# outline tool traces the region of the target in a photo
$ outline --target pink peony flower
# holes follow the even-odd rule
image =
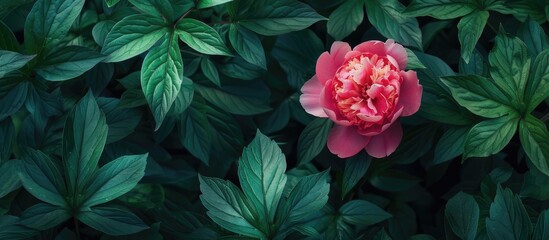
[[[335,124],[328,135],[327,144],[330,151],[343,159],[354,155],[364,149],[372,156],[378,158],[387,156],[395,151],[402,138],[402,129],[398,118],[402,116],[408,116],[418,111],[420,105],[422,93],[422,87],[419,83],[415,71],[404,71],[407,64],[407,53],[402,46],[389,39],[385,43],[380,41],[368,41],[360,44],[353,49],[346,42],[334,42],[329,52],[324,52],[318,59],[316,66],[316,75],[304,84],[300,101],[306,112],[318,117],[329,117]]]

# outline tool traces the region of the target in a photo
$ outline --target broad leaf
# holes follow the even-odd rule
[[[44,203],[40,203],[26,209],[22,214],[19,224],[31,228],[39,230],[46,230],[54,227],[68,220],[71,216],[67,209],[52,205]]]
[[[455,100],[461,105],[477,115],[489,118],[495,118],[515,112],[515,110],[510,106],[511,104],[506,94],[502,92],[494,82],[490,79],[475,75],[468,75],[466,76],[461,76],[443,77],[442,82],[448,86]]]
[[[141,14],[129,16],[116,23],[106,38],[101,53],[108,56],[103,62],[119,62],[133,57],[144,52],[150,48],[163,36],[168,32],[168,29],[164,27],[165,23],[160,19],[149,15]]]
[[[191,154],[201,160],[204,164],[209,165],[210,154],[212,145],[212,139],[213,129],[207,118],[205,104],[198,101],[193,101],[191,104],[181,116],[179,127],[179,136],[183,145]]]
[[[65,168],[68,186],[71,193],[76,190],[84,190],[86,185],[91,179],[95,171],[106,141],[108,130],[104,113],[100,110],[92,93],[88,92],[75,106],[67,118],[63,134],[63,160]]]
[[[153,114],[156,124],[155,131],[160,127],[166,115],[170,109],[180,90],[182,82],[183,72],[183,64],[178,44],[177,36],[172,33],[165,37],[161,44],[152,48],[144,59],[141,71],[141,84],[143,92]]]
[[[12,71],[18,70],[34,58],[35,55],[23,55],[16,52],[15,52],[0,50],[0,78],[4,77],[7,74]]]
[[[549,133],[546,126],[544,122],[529,114],[525,118],[520,121],[520,125],[519,132],[520,140],[525,152],[529,158],[531,162],[535,165],[537,169],[549,177]]]
[[[256,210],[260,219],[265,219],[267,223],[273,222],[279,201],[281,197],[287,178],[284,173],[286,169],[286,159],[277,144],[257,130],[256,136],[247,148],[244,148],[242,155],[239,161],[238,174],[241,186],[246,197]]]
[[[71,79],[80,76],[100,62],[106,57],[96,52],[86,48],[77,46],[70,46],[61,49],[47,56],[45,60],[41,63],[36,72],[45,79],[51,81],[62,81]]]
[[[326,144],[328,133],[332,126],[332,122],[327,118],[317,118],[309,123],[302,132],[299,137],[297,148],[299,165],[305,164],[309,162],[320,153]]]
[[[27,98],[30,85],[29,82],[22,82],[10,90],[0,101],[0,121],[1,121],[10,116],[16,113],[22,107],[25,102]]]
[[[473,0],[413,0],[410,4],[405,10],[405,14],[416,17],[419,16],[430,16],[439,19],[452,19],[467,15],[477,9],[476,2]]]
[[[445,209],[445,215],[448,222],[451,228],[456,235],[462,239],[467,240],[474,240],[477,233],[477,229],[479,218],[479,207],[473,196],[467,194],[460,192],[452,197],[448,202]]]
[[[112,7],[117,4],[120,0],[105,0],[106,3],[109,8]]]
[[[329,19],[327,25],[327,30],[329,34],[337,40],[340,40],[346,37],[354,31],[362,23],[364,16],[364,1],[346,1],[342,4],[330,14]]]
[[[8,118],[0,121],[0,165],[11,157],[12,153],[13,147],[15,144],[16,140],[16,136],[15,127],[11,118]],[[2,195],[1,193],[0,196]]]
[[[230,182],[219,179],[199,176],[201,193],[200,197],[202,204],[208,209],[207,214],[213,221],[229,231],[246,236],[258,238],[265,238],[265,235],[252,224],[253,219],[251,210],[242,193],[235,185]]]
[[[322,209],[327,202],[330,184],[328,182],[328,171],[323,172],[303,177],[302,177],[297,184],[291,191],[286,201],[282,201],[283,203],[279,209],[281,216],[285,216],[283,223],[290,226],[296,222],[305,218],[311,214]]]
[[[463,159],[471,157],[485,157],[499,152],[508,144],[514,135],[518,125],[519,120],[517,116],[513,114],[513,115],[506,116],[481,122],[473,127],[468,134],[465,141]]]
[[[204,23],[197,20],[188,18],[183,18],[176,26],[176,32],[180,39],[184,42],[190,47],[197,51],[205,54],[214,55],[220,55],[231,56],[230,52],[221,38],[219,34],[216,30]]]
[[[210,58],[202,58],[201,63],[201,68],[203,73],[206,77],[209,80],[213,83],[218,86],[222,86],[221,85],[219,74],[217,69],[215,63],[210,60]]]
[[[14,51],[15,52],[19,50],[20,48],[19,43],[11,29],[7,26],[1,21],[0,22],[0,50]]]
[[[526,210],[521,201],[519,196],[514,195],[510,189],[504,189],[500,186],[498,186],[497,192],[493,203],[491,204],[489,218],[486,219],[486,230],[489,238],[493,240],[506,240],[529,239],[529,237],[532,232],[532,224]]]
[[[548,239],[549,237],[549,210],[544,210],[539,214],[537,222],[531,239],[534,240],[539,240]]]
[[[353,200],[346,203],[339,209],[339,213],[343,220],[344,221],[349,223],[360,227],[372,225],[378,223],[387,219],[392,216],[378,206],[374,204],[364,200]]]
[[[461,55],[467,64],[470,58],[477,43],[483,31],[488,19],[489,15],[488,11],[476,11],[462,18],[457,25],[458,29],[458,35],[459,41],[461,45]]]
[[[464,146],[466,137],[470,127],[454,127],[446,130],[439,140],[436,146],[434,154],[433,164],[439,164],[451,160],[456,157],[462,154],[464,150]]]
[[[108,133],[106,143],[108,144],[122,139],[134,132],[135,129],[141,120],[142,112],[137,109],[133,108],[121,108],[119,99],[113,98],[97,98],[98,104],[101,110],[105,115],[108,128]]]
[[[549,49],[540,53],[535,59],[534,64],[530,73],[530,77],[526,86],[525,93],[525,101],[527,105],[527,112],[533,111],[541,102],[549,97]]]
[[[260,38],[256,34],[249,30],[243,27],[238,24],[231,24],[229,31],[229,40],[231,44],[238,54],[245,60],[250,63],[260,67],[263,69],[267,69],[267,63],[265,55],[262,44]]]
[[[80,212],[77,216],[78,220],[97,230],[113,236],[127,235],[142,231],[148,228],[139,217],[128,211],[111,207],[96,207],[91,209],[91,211],[86,211]]]
[[[533,61],[538,54],[540,54],[544,50],[549,48],[549,39],[543,29],[539,24],[532,20],[526,22],[519,28],[517,32],[517,36],[522,39],[527,46],[531,57]]]
[[[215,6],[229,2],[234,1],[232,0],[198,0],[196,5],[198,9],[207,8]]]
[[[159,17],[164,17],[168,23],[174,20],[174,11],[171,4],[170,0],[129,0],[130,4],[131,3],[143,13]]]
[[[257,114],[269,111],[271,108],[265,105],[266,104],[257,103],[257,100],[245,98],[223,88],[220,89],[212,88],[200,85],[195,85],[199,93],[203,96],[205,100],[230,113],[242,115],[250,115]]]
[[[4,197],[11,192],[17,189],[22,186],[19,176],[19,172],[21,171],[23,162],[19,160],[9,160],[3,162],[0,166],[0,198]]]
[[[371,158],[366,156],[362,150],[360,153],[346,160],[345,166],[343,174],[342,187],[342,197],[345,197],[365,175],[371,163]]]

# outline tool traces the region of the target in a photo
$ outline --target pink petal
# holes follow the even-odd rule
[[[363,136],[358,134],[356,126],[348,127],[343,126],[335,125],[331,130],[328,136],[327,143],[328,149],[334,154],[335,154],[341,158],[345,158],[353,156],[362,150],[368,143],[370,141],[370,137]]]
[[[305,83],[301,89],[302,94],[300,97],[300,102],[306,112],[312,115],[319,117],[328,117],[324,111],[320,103],[320,95],[324,86],[320,83],[315,75],[309,80]]]
[[[376,54],[380,56],[386,56],[386,52],[384,43],[380,41],[375,40],[371,40],[362,43],[354,47],[353,51],[357,51],[363,53],[370,52],[368,53]]]
[[[400,88],[400,92],[397,107],[402,105],[403,109],[402,116],[408,116],[413,114],[417,112],[419,108],[421,103],[422,93],[422,87],[419,83],[416,72],[411,70],[405,72],[401,70],[402,77],[403,75],[403,80],[402,84]]]
[[[373,40],[362,43],[357,46],[352,50],[362,52],[368,52],[382,56],[391,56],[398,64],[398,69],[404,69],[407,65],[407,54],[405,49],[402,45],[395,43],[393,39],[388,39],[385,43],[380,41]]]
[[[346,53],[344,57],[344,61],[348,61],[348,60],[356,57],[361,55],[362,53],[358,51],[356,51],[352,50],[354,51],[350,51]]]
[[[330,55],[332,56],[335,66],[339,66],[338,67],[342,65],[345,59],[345,55],[352,50],[349,44],[345,42],[337,41],[332,44],[330,51]]]
[[[365,148],[368,154],[376,158],[382,158],[388,156],[395,151],[399,144],[402,138],[403,133],[402,128],[400,122],[396,121],[388,129],[381,134],[373,137]]]
[[[403,110],[401,106],[393,115],[390,121],[382,125],[381,126],[377,124],[373,126],[366,129],[361,129],[359,130],[359,134],[366,136],[375,136],[379,135],[385,131],[392,125],[394,124],[396,120],[400,117]]]
[[[316,68],[316,74],[318,79],[321,83],[325,83],[328,79],[329,80],[333,78],[338,68],[338,66],[336,66],[332,57],[328,52],[323,52],[320,56],[317,61]]]
[[[342,116],[341,115],[335,103],[333,96],[332,97],[333,89],[332,80],[328,80],[330,81],[326,82],[325,86],[322,90],[320,96],[320,104],[323,108],[326,114],[331,120],[340,125],[347,126],[351,125],[351,123]]]

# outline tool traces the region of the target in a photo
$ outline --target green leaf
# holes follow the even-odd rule
[[[208,80],[209,80],[213,83],[218,86],[221,86],[221,84],[218,71],[214,63],[208,58],[202,58],[201,63],[201,67],[202,71]]]
[[[448,222],[451,228],[456,235],[462,239],[467,240],[474,240],[477,233],[477,229],[479,218],[479,207],[477,203],[474,198],[470,195],[466,194],[462,192],[459,192],[450,199],[447,204],[445,210],[445,215]]]
[[[77,46],[68,46],[47,56],[37,69],[37,73],[45,79],[51,81],[62,81],[72,79],[81,75],[92,68],[104,59],[104,56],[96,52],[86,48]]]
[[[403,15],[404,7],[401,3],[396,0],[365,0],[367,16],[372,25],[385,37],[393,39],[397,42],[406,46],[414,47],[418,49],[422,49],[421,38],[421,31],[419,28],[417,20],[414,18]]]
[[[433,161],[433,165],[439,164],[450,160],[462,154],[464,150],[464,146],[466,137],[470,127],[454,127],[447,129],[439,140],[436,146]]]
[[[252,115],[262,113],[271,110],[271,108],[261,103],[257,103],[257,100],[249,99],[232,92],[226,88],[212,88],[197,84],[195,86],[199,93],[209,102],[226,111],[230,113],[241,115]]]
[[[466,159],[470,157],[485,157],[499,152],[508,144],[515,133],[519,120],[517,116],[513,114],[513,115],[487,120],[476,124],[469,132],[465,141],[463,159]]]
[[[194,85],[191,79],[184,77],[183,78],[181,88],[174,102],[170,111],[172,111],[173,115],[179,115],[185,111],[191,104],[192,101],[194,97]]]
[[[529,237],[532,232],[532,224],[525,208],[521,201],[519,196],[514,195],[510,189],[502,189],[502,187],[498,185],[497,192],[493,203],[491,204],[489,218],[486,219],[486,230],[489,238],[501,240],[529,239]]]
[[[536,167],[540,171],[549,177],[549,133],[546,126],[544,122],[529,114],[525,118],[520,121],[519,135],[521,143],[527,156],[528,156],[530,160]]]
[[[67,118],[63,134],[63,160],[66,172],[65,174],[70,192],[77,190],[85,190],[86,184],[90,181],[93,176],[106,141],[108,130],[104,113],[100,110],[92,93],[88,92],[75,106]]]
[[[385,229],[384,227],[383,229],[382,229],[374,236],[373,240],[392,240],[392,239],[388,234]]]
[[[38,0],[33,6],[27,17],[24,28],[24,35],[26,48],[31,52],[40,54],[44,48],[47,50],[52,50],[57,42],[63,39],[67,34],[74,21],[77,19],[82,9],[85,2],[84,0]]]
[[[252,2],[252,3],[244,14],[238,16],[236,20],[243,26],[261,35],[270,36],[278,35],[294,31],[298,31],[304,29],[321,20],[327,20],[323,16],[319,15],[315,10],[305,3],[293,0],[279,0],[275,1],[269,2],[262,1]]]
[[[415,53],[411,50],[407,48],[405,49],[408,57],[408,63],[406,67],[406,69],[425,69],[426,67],[418,58]]]
[[[253,220],[252,213],[242,193],[235,185],[230,182],[215,178],[204,177],[199,175],[200,187],[201,192],[200,199],[202,203],[207,210],[207,214],[213,221],[229,231],[246,236],[258,238],[265,238],[265,235],[252,224]]]
[[[92,35],[94,40],[98,45],[103,47],[105,44],[105,40],[108,34],[112,29],[116,23],[117,22],[115,22],[111,20],[104,20],[106,21],[101,21],[95,24],[95,25],[92,30]]]
[[[172,33],[162,40],[161,44],[152,48],[144,59],[141,71],[141,83],[142,89],[153,114],[156,124],[155,130],[158,130],[176,98],[181,88],[183,73],[183,64],[176,35]]]
[[[21,68],[36,56],[34,55],[23,55],[16,52],[15,52],[0,50],[0,78],[1,78],[8,74],[9,72],[17,70]]]
[[[7,26],[1,21],[0,22],[0,50],[4,50],[16,52],[20,49],[19,43],[11,29]]]
[[[52,205],[44,203],[39,203],[35,205],[30,207],[23,212],[19,224],[27,227],[39,230],[46,230],[54,227],[68,220],[71,216],[67,210],[67,209]]]
[[[308,124],[302,132],[299,137],[297,149],[298,149],[298,165],[302,165],[308,163],[322,151],[326,145],[327,137],[330,130],[332,126],[332,121],[327,118],[317,118]]]
[[[371,163],[371,158],[366,156],[362,150],[360,153],[346,160],[345,166],[343,174],[342,187],[342,198],[346,196],[365,175]]]
[[[232,2],[234,0],[198,0],[198,1],[196,5],[198,9],[207,8],[223,4],[228,2]]]
[[[97,98],[98,105],[103,113],[104,113],[106,118],[106,122],[108,126],[108,133],[106,142],[107,144],[118,141],[133,133],[135,129],[141,120],[142,112],[137,109],[133,108],[120,108],[120,100],[113,98]]]
[[[457,25],[458,29],[458,36],[461,47],[461,55],[467,64],[468,63],[474,49],[483,31],[488,19],[489,15],[488,11],[476,11],[462,18]]]
[[[549,188],[544,187],[549,184],[549,176],[545,174],[540,171],[535,167],[530,167],[529,171],[524,174],[524,181],[521,187],[520,192],[521,196],[529,197],[537,200],[544,201],[549,199]]]
[[[287,178],[284,173],[286,169],[286,160],[277,143],[269,139],[258,130],[254,139],[243,151],[242,156],[239,161],[238,174],[241,186],[246,197],[256,210],[260,219],[264,219],[267,224],[273,222],[279,201],[281,197]]]
[[[80,212],[77,216],[78,220],[97,230],[113,236],[127,235],[142,231],[148,228],[139,217],[128,211],[111,207],[96,207],[91,209],[91,211],[86,211]]]
[[[350,34],[357,29],[358,26],[362,23],[364,16],[364,1],[346,1],[342,4],[331,13],[327,25],[327,30],[329,35],[335,38],[335,40],[340,40],[346,37]]]
[[[302,177],[297,184],[291,191],[285,202],[278,208],[282,215],[287,217],[284,220],[284,224],[292,226],[296,222],[323,208],[327,202],[330,184],[328,182],[328,171],[323,171],[323,172]]]
[[[537,222],[531,239],[534,240],[539,240],[548,239],[549,237],[549,210],[544,210],[539,214]]]
[[[415,17],[422,16],[430,16],[434,18],[441,19],[452,19],[467,15],[477,9],[476,2],[473,0],[413,0],[406,9],[404,14]]]
[[[100,168],[97,172],[97,174],[86,190],[88,199],[83,203],[83,208],[92,207],[96,205],[108,202],[128,192],[136,186],[139,181],[144,175],[145,168],[147,163],[147,154],[141,155],[129,155],[123,156],[112,161]]]
[[[109,8],[110,8],[117,4],[120,0],[105,0],[106,3]]]
[[[179,127],[179,136],[183,145],[191,154],[201,160],[204,164],[209,165],[210,153],[212,146],[212,134],[213,132],[212,127],[208,120],[204,104],[198,101],[193,101],[183,114],[181,115]]]
[[[27,82],[22,82],[15,87],[10,90],[0,101],[0,121],[16,113],[22,107],[26,100],[28,95],[28,91],[30,84]]]
[[[4,197],[11,192],[21,187],[22,185],[19,177],[19,173],[21,169],[22,165],[22,161],[18,160],[9,160],[4,162],[0,166],[0,198]]]
[[[243,80],[253,80],[258,78],[262,76],[264,70],[257,66],[247,62],[241,56],[236,56],[231,59],[223,65],[221,67],[221,72],[228,77]]]
[[[490,73],[496,85],[500,87],[508,96],[510,96],[515,108],[520,109],[524,108],[521,103],[523,98],[526,85],[530,69],[530,64],[531,60],[529,55],[527,47],[521,40],[516,37],[512,38],[501,34],[496,37],[496,43],[489,55]]]
[[[245,60],[250,63],[262,68],[263,69],[267,69],[267,63],[265,55],[261,41],[257,35],[251,31],[243,27],[238,24],[231,24],[229,30],[229,40],[231,44],[238,54]]]
[[[7,160],[11,157],[14,144],[16,141],[16,136],[15,127],[11,118],[8,118],[0,121],[0,164]],[[2,195],[3,194],[0,194],[0,199]]]
[[[37,198],[45,202],[58,206],[63,207],[67,206],[66,200],[62,197],[66,194],[66,187],[63,181],[63,177],[57,166],[50,157],[39,151],[30,149],[25,149],[25,155],[23,158],[24,162],[19,175],[21,179],[22,184],[28,192]]]
[[[184,42],[190,47],[199,52],[205,54],[214,55],[218,55],[231,56],[230,52],[221,38],[219,34],[216,30],[204,23],[197,20],[188,18],[183,18],[176,26],[176,32],[180,39]]]
[[[344,221],[349,223],[360,227],[372,225],[378,223],[387,219],[391,217],[391,215],[376,205],[367,201],[363,200],[353,200],[346,203],[339,209],[339,213],[343,220]]]
[[[131,3],[142,12],[153,16],[162,17],[166,18],[166,22],[170,22],[174,20],[174,12],[171,4],[169,0],[129,0],[130,4]]]
[[[164,25],[166,24],[160,19],[149,15],[141,14],[129,16],[116,23],[106,37],[101,53],[108,56],[103,62],[119,62],[133,57],[144,52],[150,48],[162,37],[169,31]]]
[[[540,53],[535,59],[534,64],[531,70],[530,77],[526,85],[525,94],[525,101],[527,105],[527,112],[533,111],[541,102],[549,97],[549,49]]]
[[[475,75],[467,75],[463,76],[450,76],[441,78],[443,83],[448,86],[455,100],[461,105],[477,115],[489,118],[495,118],[515,112],[515,111],[511,106],[506,94],[500,90],[498,86],[490,79]]]
[[[119,197],[118,200],[119,200],[133,207],[140,208],[146,210],[150,210],[156,208],[161,208],[164,202],[165,198],[165,192],[163,187],[159,184],[138,184],[131,191]]]
[[[531,56],[532,60],[539,54],[544,50],[549,48],[549,39],[541,26],[537,22],[530,20],[519,27],[517,32],[517,36],[522,39],[527,46]]]

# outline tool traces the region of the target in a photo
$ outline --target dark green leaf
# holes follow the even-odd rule
[[[116,23],[117,22],[115,22],[111,20],[107,20],[99,22],[94,26],[94,27],[92,31],[92,35],[96,43],[100,46],[104,46],[105,42],[105,40],[108,34],[112,29]]]
[[[155,131],[160,127],[166,115],[177,97],[181,87],[183,74],[183,64],[176,35],[172,33],[163,39],[162,43],[152,48],[144,59],[141,71],[141,84],[143,92],[153,114],[156,124]]]
[[[191,104],[194,97],[194,87],[195,89],[193,82],[189,78],[183,77],[181,88],[174,102],[170,111],[172,111],[173,115],[179,115],[185,111]]]
[[[477,124],[469,131],[465,141],[463,159],[471,157],[485,157],[499,152],[508,144],[514,135],[518,125],[519,119],[515,114],[511,115],[484,121]]]
[[[35,55],[23,55],[16,52],[15,52],[0,50],[0,78],[4,77],[7,73],[20,69],[22,67],[35,57]]]
[[[531,239],[534,240],[539,240],[548,239],[549,237],[549,210],[544,210],[539,214],[537,222]]]
[[[114,236],[127,235],[142,231],[148,228],[139,217],[128,211],[116,208],[108,207],[98,207],[94,208],[91,208],[91,211],[80,212],[77,216],[78,220],[95,229],[110,235]]]
[[[191,154],[201,160],[204,164],[208,165],[210,158],[210,152],[212,145],[212,128],[207,118],[205,104],[198,101],[193,101],[191,105],[186,110],[182,115],[180,119],[179,130],[179,136],[183,145]]]
[[[110,201],[128,192],[133,189],[144,175],[145,168],[147,163],[147,154],[142,155],[129,155],[118,158],[105,165],[100,169],[99,169],[95,178],[90,184],[86,191],[88,199],[84,202],[83,207],[86,208],[90,207]]]
[[[371,158],[365,155],[364,151],[361,151],[360,153],[346,160],[345,166],[343,174],[342,191],[342,197],[345,197],[365,175],[371,163]]]
[[[406,47],[406,52],[408,56],[408,63],[406,67],[406,69],[423,69],[427,67],[421,62],[413,51],[407,48]]]
[[[289,123],[290,117],[290,103],[287,99],[280,104],[278,106],[275,110],[271,112],[269,117],[259,125],[260,130],[266,134],[273,133],[283,129]]]
[[[342,4],[330,14],[329,19],[327,25],[327,30],[329,34],[337,40],[341,40],[353,32],[362,23],[364,16],[364,7],[363,9],[364,1],[346,1]]]
[[[489,15],[488,11],[476,11],[462,18],[457,25],[458,29],[458,35],[459,41],[461,45],[461,55],[467,64],[468,63],[474,49],[483,31],[488,19]]]
[[[22,82],[15,87],[10,90],[0,101],[0,121],[1,121],[15,113],[21,108],[27,99],[28,91],[30,84],[27,82]]]
[[[286,204],[282,204],[278,211],[284,216],[286,216],[284,224],[292,226],[291,225],[296,222],[323,208],[327,202],[330,184],[328,182],[328,171],[323,172],[303,177],[302,177],[297,184],[291,191],[286,201],[282,201]]]
[[[517,36],[521,38],[527,46],[531,56],[532,60],[545,49],[549,48],[549,39],[545,33],[543,29],[539,24],[532,20],[526,22],[519,28],[517,32]]]
[[[225,88],[218,89],[216,88],[212,88],[200,85],[195,85],[199,93],[209,102],[226,111],[234,114],[243,115],[251,115],[266,112],[272,109],[264,104],[262,104],[257,102],[257,100],[249,99],[238,95],[229,91]]]
[[[232,0],[198,0],[197,4],[196,4],[198,9],[207,8],[215,6],[229,2],[234,1]]]
[[[163,36],[168,32],[168,29],[164,27],[165,23],[160,19],[149,15],[141,14],[129,16],[116,23],[105,39],[101,53],[108,56],[105,60],[105,62],[119,62],[133,57],[144,52],[150,48]]]
[[[546,126],[544,122],[531,115],[527,115],[525,118],[520,121],[519,135],[523,148],[530,160],[536,167],[540,171],[549,177],[549,133]]]
[[[202,58],[201,63],[201,67],[202,71],[208,80],[209,80],[213,83],[218,86],[221,86],[221,84],[218,71],[215,64],[208,58]]]
[[[37,73],[45,79],[51,81],[62,81],[71,79],[80,76],[100,62],[106,57],[96,52],[86,48],[77,46],[70,46],[61,49],[47,56],[37,69]]]
[[[9,160],[3,162],[0,166],[0,198],[4,197],[9,193],[21,187],[21,182],[19,177],[19,173],[22,167],[22,161],[18,160]]]
[[[477,227],[479,219],[479,207],[477,203],[474,198],[470,195],[466,194],[462,192],[460,192],[452,197],[448,202],[445,209],[445,215],[448,222],[454,233],[462,239],[467,240],[474,240],[477,233]]]
[[[472,12],[477,8],[475,0],[413,0],[410,4],[405,10],[405,14],[416,17],[419,16],[430,16],[439,19],[452,19],[467,15]]]
[[[20,49],[19,44],[14,34],[9,27],[5,25],[1,20],[0,23],[0,50],[14,51],[15,52],[19,50]]]
[[[523,196],[528,197],[542,201],[549,199],[549,188],[544,187],[549,184],[549,176],[543,173],[534,167],[530,167],[530,170],[524,174],[524,181],[520,190],[520,195]]]
[[[489,218],[486,219],[486,230],[490,239],[507,240],[528,239],[532,231],[532,224],[526,210],[523,205],[519,197],[513,194],[513,192],[509,189],[504,189],[499,185],[497,191],[494,201],[491,205]]]
[[[464,146],[466,137],[470,127],[452,127],[454,128],[447,129],[439,140],[436,146],[434,156],[433,163],[434,165],[442,163],[451,160],[456,157],[462,154],[464,150]]]
[[[120,0],[105,0],[106,3],[109,8],[112,7],[117,4]]]
[[[138,184],[131,191],[119,197],[118,200],[119,200],[131,206],[143,209],[149,210],[155,208],[160,208],[164,202],[165,198],[165,192],[163,187],[159,184]]]
[[[259,78],[263,74],[264,70],[257,66],[253,64],[249,63],[240,56],[236,56],[221,66],[221,72],[228,77],[234,78],[242,80],[253,80]]]
[[[382,229],[374,236],[373,240],[392,240],[392,239],[388,234],[384,228]]]
[[[197,20],[188,18],[184,18],[177,24],[176,28],[176,32],[180,39],[184,42],[190,47],[197,51],[205,54],[214,55],[220,55],[231,56],[231,54],[217,31],[204,23]]]
[[[130,4],[131,3],[143,13],[159,17],[164,17],[168,23],[174,20],[174,14],[170,0],[129,0]]]
[[[35,230],[22,226],[18,224],[19,218],[14,216],[8,215],[2,215],[0,218],[0,239],[27,239],[32,238],[32,236],[40,233],[36,230]]]
[[[7,160],[11,157],[14,144],[16,140],[16,138],[15,127],[11,118],[6,118],[8,119],[1,120],[0,123],[0,164]],[[1,194],[0,194],[1,197],[3,195]]]
[[[54,227],[66,221],[71,217],[69,213],[65,208],[44,203],[40,203],[26,209],[22,214],[19,224],[31,228],[39,230],[46,230]]]
[[[249,30],[237,24],[231,24],[229,31],[229,39],[233,47],[240,56],[245,60],[250,63],[262,68],[263,69],[267,69],[267,64],[265,55],[261,41],[257,35]]]
[[[98,105],[103,113],[104,113],[106,118],[106,122],[108,126],[108,133],[106,143],[111,143],[120,140],[134,132],[134,130],[140,122],[142,114],[138,109],[132,108],[123,108],[119,107],[120,103],[119,99],[111,98],[97,98]]]
[[[545,50],[538,55],[535,59],[534,64],[532,68],[530,73],[530,77],[526,86],[524,95],[527,106],[527,111],[530,112],[534,110],[541,102],[549,97],[549,50]]]
[[[353,200],[346,203],[339,209],[339,213],[344,221],[349,223],[360,227],[372,225],[378,223],[387,219],[391,217],[391,215],[376,205],[367,201],[363,200]]]
[[[317,118],[309,123],[305,128],[300,135],[298,142],[298,157],[299,165],[305,164],[311,161],[315,157],[319,154],[326,144],[328,134],[332,126],[332,121],[327,118]]]

